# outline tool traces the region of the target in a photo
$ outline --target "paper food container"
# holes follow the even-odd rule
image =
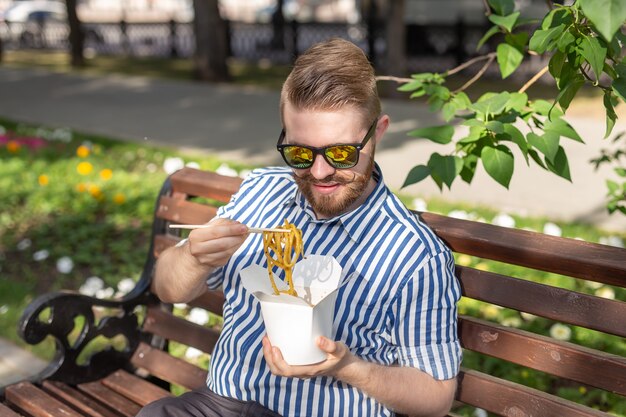
[[[267,269],[258,265],[251,266],[241,271],[242,285],[260,302],[263,319],[270,342],[280,349],[286,362],[291,365],[302,365],[316,363],[326,359],[326,353],[317,348],[316,339],[319,335],[332,338],[333,317],[336,297],[341,277],[341,265],[332,257],[328,256],[310,255],[296,264],[293,271],[293,280],[298,297],[283,294],[274,296]],[[280,289],[288,289],[288,284],[275,276],[276,285]]]

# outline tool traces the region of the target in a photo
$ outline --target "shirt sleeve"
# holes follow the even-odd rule
[[[457,303],[460,298],[460,286],[454,274],[454,258],[448,249],[432,256],[419,267],[406,281],[392,305],[393,320],[391,336],[392,342],[395,346],[399,365],[417,368],[427,373],[437,380],[453,379],[458,373],[462,356],[457,330]]]

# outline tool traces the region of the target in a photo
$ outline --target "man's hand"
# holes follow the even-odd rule
[[[289,377],[306,378],[321,376],[328,376],[340,379],[344,379],[342,376],[350,371],[359,360],[355,357],[343,343],[334,341],[321,336],[316,340],[318,347],[323,351],[327,353],[327,358],[322,362],[311,365],[291,366],[285,361],[279,348],[271,345],[269,339],[266,334],[263,339],[263,353],[271,372],[276,375]]]
[[[248,235],[248,228],[244,225],[236,221],[228,219],[216,219],[208,224],[207,227],[193,230],[189,235],[189,252],[195,259],[200,264],[206,267],[215,268],[225,265],[233,254],[243,243]]]

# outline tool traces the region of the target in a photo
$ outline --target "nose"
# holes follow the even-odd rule
[[[313,177],[320,180],[327,178],[335,173],[335,168],[328,164],[326,160],[323,155],[318,154],[315,158],[314,162],[310,169],[310,172]]]

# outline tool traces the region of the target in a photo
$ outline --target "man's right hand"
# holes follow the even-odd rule
[[[241,246],[248,236],[248,228],[239,222],[233,220],[220,218],[212,221],[204,228],[195,229],[189,234],[188,239],[189,252],[195,259],[199,263],[210,268],[217,268],[225,265],[237,249]]]

